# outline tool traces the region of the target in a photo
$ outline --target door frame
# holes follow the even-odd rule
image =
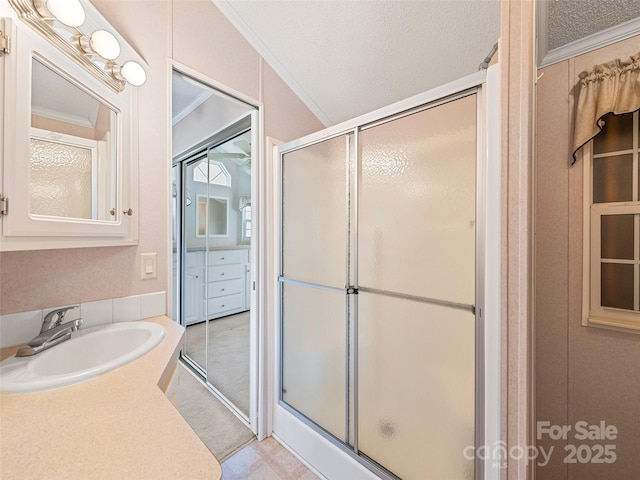
[[[263,200],[266,183],[265,176],[267,172],[263,166],[264,160],[264,106],[262,102],[232,88],[184,64],[168,58],[167,67],[167,85],[170,101],[172,97],[172,71],[178,71],[226,95],[242,102],[254,109],[250,112],[252,137],[251,196],[255,205],[252,209],[252,228],[256,239],[251,241],[250,256],[251,267],[250,324],[250,398],[249,427],[255,435],[264,435],[267,409],[258,399],[265,384],[266,373],[263,350],[266,344],[259,337],[264,336],[266,321],[266,299],[263,289],[267,258],[269,254],[265,248],[265,233],[266,223],[263,219],[267,218],[266,204]],[[181,235],[183,226],[181,217],[177,243],[177,290],[181,296],[183,280],[182,249]],[[173,297],[174,286],[172,269],[168,269],[168,280],[169,290],[173,294],[168,296],[168,311],[172,311],[173,303],[179,300]],[[169,152],[173,152],[172,125],[169,121],[167,139]],[[173,154],[167,166],[168,178],[172,179]],[[172,241],[168,243],[168,258],[173,259]],[[178,304],[176,323],[182,324],[181,311]],[[171,195],[168,195],[168,211],[172,212]],[[234,409],[229,408],[241,421],[246,422]],[[172,118],[172,105],[169,101],[169,118]],[[171,222],[169,222],[169,238],[171,238]]]

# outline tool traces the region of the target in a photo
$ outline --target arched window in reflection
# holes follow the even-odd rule
[[[231,176],[223,164],[216,161],[209,161],[208,172],[207,171],[207,160],[203,160],[193,169],[193,180],[196,182],[206,183],[224,186],[231,187]]]

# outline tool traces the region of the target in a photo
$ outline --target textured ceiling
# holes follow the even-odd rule
[[[310,0],[296,1],[267,0],[259,1],[214,1],[221,10],[324,124],[328,126],[347,120],[475,72],[498,39],[500,26],[500,2],[496,0],[433,0],[411,1],[407,0],[323,1]]]
[[[548,5],[548,21],[547,25],[548,35],[548,50],[554,49],[629,20],[640,17],[640,0],[549,0]]]
[[[326,126],[333,125],[465,76],[476,71],[500,36],[500,0],[213,0],[227,17]],[[640,0],[538,0],[547,2],[547,49],[552,50],[624,22],[640,17]]]

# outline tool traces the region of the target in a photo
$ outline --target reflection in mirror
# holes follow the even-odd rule
[[[34,215],[105,221],[116,221],[116,150],[115,146],[117,113],[114,109],[87,91],[80,88],[37,58],[32,58],[32,79],[29,177],[30,181],[30,214]]]
[[[228,236],[228,209],[229,207],[227,198],[206,196],[198,195],[198,209],[197,236],[199,237],[207,235],[207,230],[209,236]]]

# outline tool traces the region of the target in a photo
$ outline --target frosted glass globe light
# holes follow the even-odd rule
[[[90,44],[92,50],[103,58],[109,60],[115,60],[120,54],[120,46],[116,38],[110,33],[104,30],[97,30],[91,35]]]
[[[79,1],[80,0],[45,0],[45,7],[57,20],[66,25],[72,27],[79,27],[85,22],[85,13],[83,8]]]
[[[140,86],[144,84],[146,80],[146,73],[141,65],[133,61],[127,61],[121,68],[121,75],[125,78],[127,82],[134,86]]]

